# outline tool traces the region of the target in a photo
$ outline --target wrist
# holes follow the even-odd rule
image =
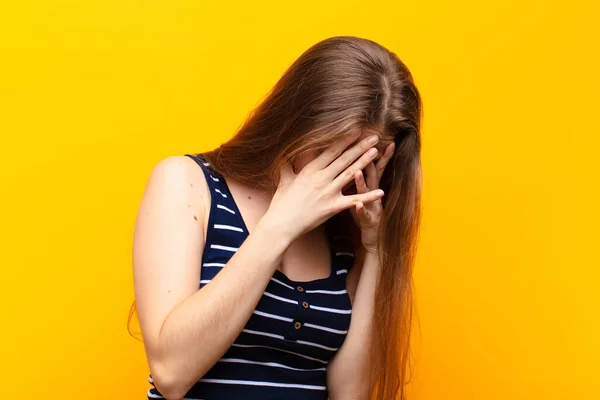
[[[378,255],[379,249],[379,244],[378,242],[365,244],[364,242],[361,242],[362,251],[365,256],[368,255]]]
[[[378,250],[377,248],[375,251],[365,249],[362,256],[361,260],[365,268],[363,268],[363,272],[366,270],[373,272],[377,276],[379,275],[381,268]]]
[[[259,231],[268,237],[273,239],[274,242],[277,243],[286,248],[291,244],[297,235],[290,226],[267,212],[260,219],[255,227],[255,231]]]
[[[365,257],[377,256],[379,253],[379,248],[375,246],[372,247],[364,248],[364,253]]]

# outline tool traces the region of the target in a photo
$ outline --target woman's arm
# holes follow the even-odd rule
[[[280,263],[284,252],[293,240],[320,225],[332,216],[357,204],[369,204],[381,199],[383,191],[375,190],[349,196],[342,195],[341,190],[352,178],[354,173],[366,167],[373,157],[368,151],[375,143],[366,138],[347,149],[358,138],[359,131],[336,142],[296,174],[289,162],[284,165],[279,170],[279,183],[268,210],[229,261],[208,285],[199,290],[200,266],[204,246],[203,227],[207,214],[203,206],[203,197],[210,194],[202,171],[187,157],[172,157],[158,164],[152,174],[140,205],[135,232],[133,255],[135,292],[141,329],[151,372],[158,390],[170,400],[181,399],[187,392],[222,356],[241,332],[259,301],[274,271]]]
[[[205,241],[203,228],[206,217],[204,196],[210,196],[202,170],[188,157],[171,157],[158,163],[151,175],[138,212],[133,249],[133,266],[136,302],[150,370],[156,387],[169,400],[181,399],[193,384],[213,366],[237,337],[249,319],[291,239],[286,233],[266,219],[261,220],[247,239],[226,265],[208,285],[199,290],[200,268]]]
[[[348,277],[348,292],[354,291],[352,285],[356,288],[352,304],[352,315],[350,327],[346,338],[342,346],[328,365],[327,372],[327,384],[331,400],[364,400],[369,398],[369,385],[370,363],[372,332],[372,323],[377,277],[379,273],[379,264],[377,254],[367,250],[362,257],[357,257],[357,265],[354,265],[350,272],[356,274]],[[356,286],[350,282],[356,280],[357,273],[361,275]]]
[[[351,399],[361,400],[368,399],[370,395],[370,364],[374,308],[378,277],[380,272],[379,255],[379,227],[383,210],[381,200],[366,204],[358,204],[351,212],[361,231],[361,245],[356,253],[355,264],[349,273],[347,280],[347,287],[350,294],[356,286],[352,307],[352,316],[349,331],[343,344],[329,364],[327,372],[327,382],[332,400],[341,400]],[[366,169],[366,180],[361,171],[356,171],[355,178],[357,193],[363,193],[378,187],[383,172],[387,164],[393,155],[395,145],[392,141],[385,149],[379,161],[369,163]],[[357,286],[355,280],[360,272]],[[356,271],[356,267],[360,267],[360,271]]]

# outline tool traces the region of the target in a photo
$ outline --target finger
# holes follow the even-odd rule
[[[363,218],[363,214],[365,210],[364,204],[362,202],[358,202],[355,206],[356,213],[359,220]]]
[[[368,192],[368,187],[365,181],[364,176],[362,173],[362,170],[360,170],[355,173],[355,182],[357,190],[357,193],[361,193],[360,194]]]
[[[376,189],[378,190],[373,190],[366,193],[352,195],[342,196],[339,205],[340,211],[346,209],[350,208],[355,206],[357,202],[361,202],[365,205],[381,199],[385,195],[382,189]]]
[[[371,148],[350,166],[348,167],[334,179],[333,183],[335,188],[340,190],[348,183],[354,180],[354,174],[358,171],[363,170],[370,162],[371,164],[373,160],[377,155],[377,149]]]
[[[364,218],[366,213],[367,213],[367,210],[363,202],[358,202],[356,205],[356,211],[359,218],[362,219]]]
[[[328,147],[316,158],[304,167],[309,169],[307,170],[312,172],[326,168],[343,153],[345,149],[349,147],[353,143],[360,137],[360,131],[355,131],[346,135],[340,140],[335,142]]]
[[[391,142],[385,149],[382,155],[379,160],[375,163],[376,170],[377,170],[378,182],[379,184],[379,179],[382,175],[385,168],[392,157],[394,153],[395,147],[395,142]]]
[[[368,210],[362,202],[358,202],[356,206],[357,218],[358,216],[359,221],[369,221],[370,217],[370,214]]]
[[[367,153],[377,143],[379,139],[377,135],[372,135],[362,140],[347,150],[333,161],[325,170],[329,179],[333,179],[347,170],[354,163]],[[352,179],[355,170],[351,169],[346,177]],[[374,148],[375,154],[371,153],[373,159],[377,154],[377,150]]]
[[[366,185],[371,188],[375,189],[379,187],[379,177],[374,162],[372,162],[367,165],[366,170]]]
[[[360,215],[364,210],[364,204],[361,202],[357,202],[356,205],[356,213]]]

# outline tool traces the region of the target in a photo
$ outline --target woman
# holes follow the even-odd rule
[[[374,42],[354,37],[333,37],[310,47],[288,70],[233,138],[215,150],[196,155],[170,157],[158,163],[151,175],[137,217],[133,254],[134,280],[137,310],[154,387],[148,393],[148,398],[187,399],[379,399],[404,398],[411,315],[411,275],[419,217],[420,197],[420,136],[421,100],[410,73],[397,56]]]

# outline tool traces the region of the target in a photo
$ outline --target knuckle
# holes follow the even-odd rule
[[[329,146],[323,151],[329,156],[333,156],[337,155],[338,150],[337,150],[336,146]]]
[[[343,153],[336,159],[340,162],[345,165],[347,163],[348,157],[348,153],[347,151]]]
[[[327,180],[326,181],[326,176],[324,173],[320,172],[311,173],[312,181],[315,187],[321,187],[326,186]]]
[[[352,168],[353,169],[347,169],[344,173],[344,178],[346,181],[350,181],[350,180],[354,179],[354,177],[356,169]]]

